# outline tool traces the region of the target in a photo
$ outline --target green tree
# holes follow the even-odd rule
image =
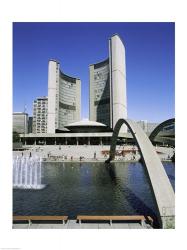
[[[13,142],[20,142],[20,138],[19,133],[18,133],[15,131],[13,131]]]

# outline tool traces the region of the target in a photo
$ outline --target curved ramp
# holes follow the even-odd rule
[[[170,118],[172,119],[169,119],[159,124],[151,133],[149,137],[150,140],[153,141],[154,141],[154,139],[162,129],[166,126],[173,124],[175,122],[175,118]]]
[[[150,182],[151,186],[158,209],[159,215],[159,221],[162,228],[174,228],[175,214],[175,197],[174,192],[166,173],[162,164],[151,142],[145,133],[139,125],[133,121],[129,119],[119,119],[115,126],[112,138],[110,150],[110,158],[105,162],[110,162],[115,156],[115,152],[117,140],[120,129],[123,124],[126,124],[130,130],[134,138],[135,139],[140,150],[141,155],[145,165]]]

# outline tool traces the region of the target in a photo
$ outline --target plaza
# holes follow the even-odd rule
[[[22,219],[26,216],[50,216],[65,215],[69,217],[65,225],[56,224],[36,223],[30,224],[28,228],[99,228],[161,228],[175,228],[174,195],[174,170],[175,122],[174,118],[158,123],[149,124],[146,120],[136,122],[128,118],[127,113],[126,70],[126,55],[124,43],[117,33],[108,39],[108,58],[93,64],[89,64],[89,119],[81,119],[81,79],[64,73],[58,60],[50,59],[48,63],[48,96],[38,97],[33,103],[33,129],[27,129],[28,125],[24,119],[22,131],[19,135],[19,144],[13,146],[13,172],[14,204],[13,208],[14,218]],[[121,216],[133,218],[150,218],[154,223],[150,226],[142,223],[113,223],[109,225],[103,222],[87,223],[77,223],[75,219],[77,215],[93,216],[105,218],[105,216]],[[22,223],[14,223],[12,228],[23,228],[27,226]],[[24,202],[24,208],[20,210],[22,198]],[[162,185],[157,185],[159,180]]]

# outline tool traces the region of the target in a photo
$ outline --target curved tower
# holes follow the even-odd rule
[[[90,120],[100,122],[105,124],[111,128],[114,129],[116,122],[121,118],[127,119],[127,109],[126,86],[126,76],[125,53],[125,48],[123,43],[121,39],[118,35],[113,35],[109,40],[109,58],[104,61],[95,64],[89,65],[90,75]],[[121,132],[126,132],[127,130],[126,126],[121,128]]]
[[[106,124],[106,125],[110,127],[110,84],[109,63],[109,59],[106,60],[95,64],[93,64],[89,66],[90,70],[90,119],[91,121],[95,121]]]
[[[55,60],[50,60],[48,68],[48,118],[47,133],[55,133],[55,129],[62,130],[64,126],[70,123],[75,122],[80,120],[81,93],[81,82],[79,78],[75,78],[64,74],[60,69],[60,63]]]

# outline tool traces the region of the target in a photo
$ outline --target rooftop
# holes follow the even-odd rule
[[[83,119],[83,120],[77,122],[71,123],[65,126],[65,127],[69,128],[70,127],[85,126],[89,126],[94,127],[92,126],[97,127],[106,127],[106,126],[105,124],[94,121],[91,121],[87,119]]]

